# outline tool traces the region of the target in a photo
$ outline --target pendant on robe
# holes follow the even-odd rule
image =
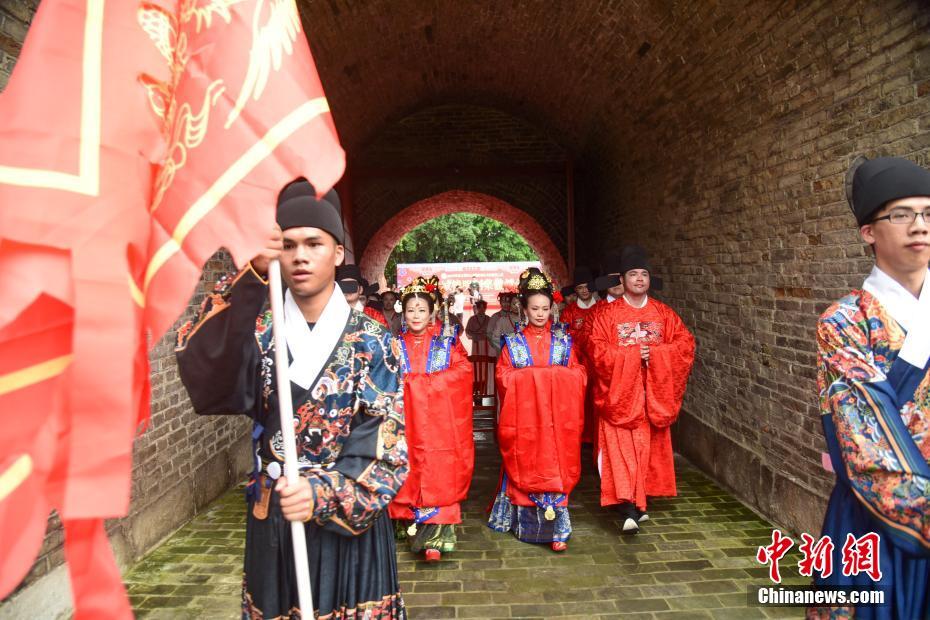
[[[555,519],[556,515],[554,510],[552,506],[547,506],[544,514],[545,518],[547,521],[551,521]]]
[[[417,532],[417,526],[416,522],[414,522],[407,528],[407,532],[408,536],[415,536]]]

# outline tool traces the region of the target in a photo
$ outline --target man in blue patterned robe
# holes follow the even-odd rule
[[[895,158],[881,158],[865,162],[851,170],[850,202],[864,241],[872,247],[876,264],[864,284],[831,306],[821,317],[818,326],[820,400],[826,440],[837,481],[827,509],[821,542],[827,556],[815,576],[817,585],[884,592],[884,605],[809,608],[808,618],[930,618],[930,386],[930,172],[909,161]]]
[[[407,459],[398,354],[389,331],[360,311],[350,309],[334,281],[335,267],[343,260],[343,229],[334,191],[318,201],[310,184],[303,181],[287,186],[279,198],[276,229],[263,252],[235,277],[223,281],[205,301],[197,320],[179,329],[178,361],[180,373],[197,413],[208,415],[246,415],[252,418],[254,468],[249,481],[242,609],[243,619],[314,617],[299,608],[289,522],[305,521],[314,610],[320,618],[407,618],[398,585],[393,529],[385,510],[407,476]],[[286,290],[284,310],[300,479],[298,484],[290,486],[282,475],[284,454],[278,406],[270,312],[263,309],[268,298],[267,267],[273,257],[280,260]]]

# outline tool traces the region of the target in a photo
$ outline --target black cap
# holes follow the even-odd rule
[[[859,226],[869,223],[873,215],[890,201],[913,196],[930,196],[930,171],[907,159],[892,157],[884,157],[868,160],[863,157],[856,160],[851,167],[847,176],[852,173],[852,182],[847,184],[847,198]]]
[[[321,198],[317,200],[314,186],[304,179],[298,179],[285,187],[279,195],[277,207],[276,221],[283,230],[299,227],[309,227],[318,228],[327,232],[332,235],[338,244],[342,244],[344,240],[344,229],[342,221],[340,201],[335,190],[331,190]]]
[[[620,260],[620,273],[624,274],[631,270],[638,269],[643,269],[650,272],[652,271],[645,249],[640,246],[634,245],[623,247]]]
[[[620,263],[621,251],[614,250],[607,254],[601,263],[601,276],[595,278],[593,283],[596,290],[602,291],[616,286],[620,281],[619,275],[621,271]]]
[[[359,292],[359,287],[364,286],[364,280],[361,274],[361,271],[358,265],[351,264],[341,265],[336,267],[335,276],[336,281],[343,293],[352,293]]]
[[[572,282],[565,288],[573,288],[583,284],[588,286],[590,289],[594,284],[594,277],[591,269],[586,266],[576,266],[573,272]]]

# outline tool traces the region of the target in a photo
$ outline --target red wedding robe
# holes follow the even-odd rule
[[[527,326],[523,331],[535,366],[524,368],[514,368],[508,347],[503,348],[496,367],[497,390],[502,403],[498,429],[498,440],[508,481],[507,494],[512,503],[521,506],[535,506],[528,493],[555,492],[569,494],[580,479],[580,453],[586,373],[584,366],[579,362],[573,347],[568,366],[550,366],[551,322],[544,327]]]
[[[582,308],[575,302],[566,307],[560,317],[560,321],[566,323],[573,340],[573,349],[578,355],[579,361],[585,366],[589,378],[593,377],[595,369],[585,353],[587,349],[587,342],[590,331],[588,324],[593,316],[593,312],[599,301],[587,308]],[[584,426],[582,438],[582,443],[592,443],[596,435],[597,419],[593,399],[593,389],[594,381],[589,379],[585,394],[584,415]]]
[[[439,333],[440,328],[432,328],[420,338],[408,332],[401,335],[406,345],[411,371],[404,375],[404,402],[409,464],[408,478],[389,507],[389,515],[396,519],[412,519],[411,507],[423,508],[442,507],[456,505],[454,510],[442,511],[428,523],[455,523],[461,520],[457,504],[466,498],[471,481],[474,465],[474,445],[472,431],[472,405],[473,369],[460,340],[456,339],[451,351],[452,359],[447,370],[426,374],[427,360],[432,336]]]
[[[677,494],[670,431],[670,426],[677,418],[693,363],[695,346],[694,338],[678,315],[666,305],[649,297],[644,308],[635,308],[622,299],[603,307],[594,317],[589,342],[589,352],[596,368],[598,386],[595,391],[598,414],[599,461],[601,476],[601,505],[608,505],[631,501],[645,511],[647,496],[673,496]],[[651,357],[647,366],[641,361],[640,343],[649,344]]]

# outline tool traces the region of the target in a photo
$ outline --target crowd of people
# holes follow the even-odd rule
[[[496,440],[503,464],[486,523],[491,529],[565,553],[572,533],[570,497],[582,474],[582,444],[590,443],[603,508],[618,515],[618,535],[634,535],[649,521],[648,498],[677,495],[670,427],[678,417],[695,357],[695,338],[677,313],[651,294],[662,286],[643,247],[626,246],[604,258],[598,276],[581,266],[561,288],[538,267],[524,270],[514,288],[500,293],[501,310],[490,316],[477,288],[447,292],[436,278],[418,277],[399,291],[377,292],[355,265],[342,265],[344,234],[335,191],[320,198],[305,180],[287,186],[279,197],[277,224],[264,251],[236,276],[223,280],[205,301],[197,319],[179,331],[178,368],[198,414],[246,414],[254,420],[254,470],[250,478],[242,613],[247,618],[297,617],[289,522],[305,521],[316,612],[321,617],[406,618],[397,578],[395,540],[405,541],[425,561],[434,562],[457,549],[456,532],[475,466],[472,420],[473,370],[462,342],[462,331],[472,341],[472,355],[493,357],[499,409]],[[837,482],[823,531],[835,540],[881,530],[883,582],[904,617],[927,617],[930,541],[928,446],[930,375],[930,286],[925,285],[930,248],[930,172],[902,159],[881,158],[859,167],[851,179],[850,202],[862,235],[876,256],[876,266],[863,286],[825,312],[818,331],[824,429]],[[286,290],[284,308],[300,472],[296,483],[282,476],[283,450],[275,384],[274,344],[266,305],[268,264],[280,259]],[[862,580],[836,575],[827,585],[859,585]],[[832,617],[837,609],[810,610],[811,617]],[[469,299],[475,313],[462,325]]]

